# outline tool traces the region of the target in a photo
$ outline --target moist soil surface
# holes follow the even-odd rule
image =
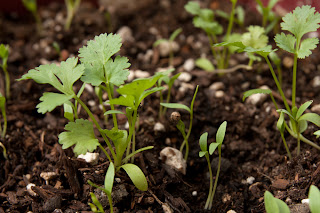
[[[189,139],[190,149],[185,176],[165,165],[159,158],[160,151],[167,146],[179,149],[182,141],[182,135],[169,120],[170,114],[173,110],[169,109],[164,117],[159,119],[159,96],[154,94],[146,99],[140,109],[139,128],[136,134],[137,147],[152,146],[155,147],[136,156],[135,161],[147,177],[149,188],[146,192],[138,191],[124,172],[117,173],[113,193],[115,212],[164,212],[163,205],[169,205],[172,211],[165,212],[226,212],[233,209],[236,213],[249,212],[264,212],[263,193],[268,190],[291,206],[292,211],[305,212],[301,200],[307,198],[308,190],[311,184],[319,185],[320,173],[319,150],[302,143],[300,156],[296,155],[297,142],[289,135],[285,135],[294,159],[289,160],[276,125],[278,114],[270,98],[264,98],[256,104],[241,101],[244,91],[266,85],[273,90],[277,102],[281,106],[281,102],[268,67],[263,63],[256,62],[250,71],[242,69],[221,75],[203,71],[195,67],[190,71],[185,71],[185,63],[188,59],[194,60],[205,54],[211,59],[209,43],[204,32],[192,26],[192,18],[183,8],[187,0],[168,0],[161,3],[154,1],[145,8],[127,14],[113,15],[110,23],[105,17],[103,8],[99,8],[84,2],[75,17],[70,30],[65,31],[63,27],[66,10],[63,4],[54,3],[40,9],[44,30],[40,37],[36,32],[36,27],[31,16],[25,14],[20,16],[9,14],[1,14],[0,25],[0,42],[10,45],[8,68],[10,73],[12,98],[7,101],[8,131],[2,142],[7,150],[8,160],[0,154],[0,212],[90,212],[90,192],[94,192],[108,213],[109,209],[106,195],[87,184],[88,180],[102,186],[109,163],[104,154],[97,149],[100,154],[98,164],[92,165],[75,157],[71,148],[63,151],[58,141],[58,137],[67,122],[60,107],[45,115],[37,113],[36,107],[43,92],[53,90],[47,85],[39,85],[32,81],[15,81],[29,70],[46,63],[55,63],[77,54],[78,49],[95,36],[107,32],[116,32],[125,25],[131,29],[132,35],[126,33],[120,54],[129,58],[132,70],[142,70],[152,75],[160,68],[168,68],[168,57],[159,56],[159,49],[152,46],[158,38],[168,38],[175,29],[180,27],[184,30],[175,41],[180,45],[174,60],[175,73],[187,72],[192,78],[177,80],[172,89],[172,97],[171,101],[190,105],[196,85],[200,87],[195,101],[193,128]],[[200,135],[205,132],[209,132],[209,142],[214,141],[217,129],[224,120],[228,122],[226,136],[222,148],[222,166],[212,211],[203,210],[208,193],[209,181],[207,162],[198,156]],[[314,100],[313,106],[319,104],[320,87],[314,82],[318,71],[319,52],[315,52],[308,59],[298,62],[297,103],[301,104],[309,100]],[[90,108],[103,127],[112,128],[111,122],[105,124],[102,112],[98,106],[99,100],[91,89],[87,88],[82,97],[85,103],[90,103]],[[291,68],[289,63],[283,67],[283,87],[287,97],[291,97]],[[235,54],[230,61],[230,67],[249,63],[245,54]],[[204,1],[202,6],[229,11],[230,5],[224,3]],[[249,11],[246,15],[246,26],[261,23],[258,15]],[[310,124],[305,133],[306,137],[316,142],[313,132],[318,129]],[[214,174],[217,167],[218,156],[216,152],[211,157]],[[39,175],[44,172],[55,172],[50,180],[46,181]],[[184,111],[179,112],[188,129],[189,115]],[[280,57],[290,62],[292,55],[279,51]],[[165,130],[154,130],[154,124],[160,122],[165,126]],[[120,128],[125,128],[126,119],[118,116]],[[26,185],[34,183],[33,194],[27,191]],[[52,47],[55,41],[61,48],[60,54]],[[4,95],[3,74],[1,70],[1,91]],[[217,18],[226,28],[227,21]],[[215,89],[210,85],[218,82],[219,87]],[[87,119],[86,113],[82,110],[80,116]],[[235,31],[246,30],[235,25]],[[273,41],[272,34],[269,41]]]

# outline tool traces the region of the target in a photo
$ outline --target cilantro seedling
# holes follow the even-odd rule
[[[0,121],[0,130],[1,138],[4,138],[6,134],[7,126],[6,109],[6,99],[0,92],[0,110],[2,114],[3,122],[3,128]]]
[[[53,64],[42,65],[29,71],[18,80],[32,79],[38,83],[51,85],[59,92],[45,92],[40,99],[41,103],[36,106],[39,113],[44,113],[52,111],[58,106],[64,105],[64,116],[70,121],[65,126],[65,132],[60,133],[59,138],[59,142],[64,150],[72,146],[75,154],[78,155],[93,151],[99,146],[110,162],[110,165],[106,177],[109,185],[111,179],[113,179],[112,171],[117,172],[122,168],[126,172],[133,183],[139,190],[146,191],[148,187],[147,180],[140,168],[133,164],[127,163],[129,159],[139,152],[153,148],[153,146],[144,147],[138,150],[129,151],[124,158],[125,149],[130,149],[131,139],[134,134],[135,123],[137,119],[137,110],[142,100],[149,95],[162,89],[163,88],[151,88],[161,76],[145,79],[140,79],[124,85],[129,73],[127,69],[130,65],[126,57],[116,56],[113,60],[112,56],[118,52],[121,46],[121,40],[120,36],[112,34],[101,34],[100,36],[96,36],[94,40],[88,41],[87,45],[83,47],[79,50],[79,54],[81,63],[78,65],[78,58],[73,57],[61,62],[60,66]],[[98,87],[107,92],[111,109],[104,114],[113,114],[114,127],[111,130],[102,128],[95,117],[87,106],[80,98],[86,84]],[[130,124],[129,133],[125,130],[119,130],[115,114],[123,112],[114,109],[114,104],[118,104],[127,106],[126,114]],[[107,145],[112,155],[110,155],[95,136],[94,129],[95,126]],[[78,117],[78,105],[81,105],[88,115],[91,121]],[[115,86],[120,86],[117,90],[121,97],[113,99],[113,91]],[[80,79],[83,83],[81,87],[77,92],[74,83]],[[106,189],[111,195],[112,186],[108,185]],[[112,146],[110,141],[112,141],[114,146]],[[93,201],[95,205],[98,202]]]
[[[269,191],[267,191],[264,193],[264,197],[265,209],[267,213],[290,213],[290,209],[289,208],[285,202],[279,199],[274,197]]]
[[[2,69],[4,73],[5,77],[5,86],[6,84],[5,90],[6,96],[9,100],[10,96],[10,77],[7,68],[7,62],[9,54],[9,47],[8,45],[0,44],[0,57],[2,60],[2,64],[0,64],[0,66]]]
[[[182,109],[188,111],[190,115],[190,119],[189,128],[187,134],[186,134],[185,130],[185,126],[184,122],[180,119],[178,119],[176,126],[181,133],[183,137],[183,142],[180,147],[180,151],[182,152],[185,146],[185,152],[184,159],[187,160],[189,152],[189,145],[188,140],[190,136],[192,128],[193,120],[193,109],[195,100],[198,90],[198,86],[199,88],[198,84],[197,86],[194,93],[193,98],[189,107],[183,104],[173,103],[159,103],[163,106],[169,108],[178,109]]]
[[[64,30],[69,30],[72,22],[72,20],[74,16],[78,9],[81,2],[81,0],[65,0],[65,2],[67,9],[67,17],[64,28],[66,29]]]
[[[268,4],[265,7],[261,0],[256,0],[257,5],[257,9],[260,14],[262,14],[263,19],[262,20],[262,27],[266,28],[266,33],[269,33],[276,25],[279,21],[279,19],[273,11],[272,11],[275,6],[279,1],[280,0],[269,0]],[[267,23],[270,22],[269,24]]]
[[[320,192],[318,188],[316,186],[312,185],[311,184],[309,191],[309,196],[308,194],[309,202],[309,206],[311,213],[320,213],[320,202],[319,204],[320,196]]]
[[[5,146],[0,142],[0,146],[3,150],[2,153],[5,159],[8,160],[8,158]]]
[[[193,22],[194,26],[201,29],[205,31],[209,40],[210,45],[213,57],[217,59],[218,68],[223,69],[227,67],[229,62],[228,62],[230,51],[229,53],[228,48],[225,48],[221,51],[214,48],[213,44],[218,43],[218,39],[217,36],[223,34],[223,29],[221,25],[215,20],[214,12],[209,9],[201,9],[198,3],[191,1],[189,1],[184,7],[190,14],[194,15]],[[228,17],[229,21],[226,33],[224,37],[224,41],[229,41],[235,18],[237,0],[230,0],[232,4],[231,14]],[[198,62],[201,68],[204,67],[212,71],[212,66],[214,69],[214,65],[209,61],[205,61],[205,65],[202,65],[203,60]],[[211,66],[206,64],[209,62]]]
[[[22,2],[25,7],[28,11],[30,11],[34,18],[36,22],[38,34],[41,35],[43,31],[42,29],[42,25],[40,15],[38,14],[37,7],[37,0],[22,0]]]
[[[209,146],[209,150],[208,152],[207,143],[208,132],[202,134],[200,138],[199,143],[201,151],[199,153],[199,157],[201,157],[205,156],[205,157],[207,161],[209,170],[210,178],[210,185],[208,197],[205,205],[204,209],[209,210],[212,208],[212,205],[215,193],[217,186],[220,170],[221,164],[221,148],[225,135],[227,124],[225,120],[220,126],[216,134],[216,142],[211,143]],[[213,177],[210,160],[209,157],[209,153],[211,156],[218,147],[218,149],[219,159],[217,171],[215,178],[214,186],[213,183]]]
[[[169,39],[158,39],[158,40],[154,42],[153,47],[157,47],[159,45],[164,42],[168,42],[170,44],[169,61],[169,66],[173,66],[173,62],[174,56],[172,44],[173,42],[176,38],[182,31],[182,30],[183,29],[179,28],[177,29],[170,35]]]
[[[320,150],[320,146],[305,138],[302,134],[307,128],[307,122],[310,122],[319,127],[320,125],[320,116],[315,113],[307,113],[303,114],[313,101],[309,101],[303,104],[298,108],[295,103],[296,97],[297,60],[306,58],[312,54],[311,50],[316,49],[318,42],[318,38],[308,38],[303,40],[302,37],[307,33],[315,31],[319,28],[320,18],[320,14],[314,10],[316,9],[306,5],[301,7],[297,7],[292,13],[288,13],[283,19],[283,23],[281,23],[281,28],[292,33],[287,35],[283,33],[275,35],[275,40],[277,45],[284,50],[294,54],[293,78],[292,83],[292,107],[290,108],[281,86],[281,85],[268,57],[273,52],[277,50],[272,50],[270,45],[263,47],[258,47],[248,46],[242,41],[228,43],[228,42],[218,44],[215,46],[235,46],[239,48],[237,51],[257,54],[261,56],[266,60],[278,90],[285,106],[285,109],[279,109],[275,103],[275,106],[280,115],[277,126],[281,134],[289,156],[291,159],[291,156],[283,136],[284,130],[287,130],[293,137],[297,139],[297,156],[300,152],[300,140]],[[244,99],[250,95],[254,94],[256,92],[261,94],[261,90],[253,90],[244,95]],[[288,115],[290,120],[288,124],[285,121],[281,113],[284,113]],[[270,94],[270,91],[265,91],[265,93]]]

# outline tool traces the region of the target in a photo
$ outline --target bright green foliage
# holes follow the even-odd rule
[[[105,178],[104,184],[105,188],[106,191],[108,196],[111,196],[114,180],[115,174],[115,168],[113,163],[111,161],[107,171]]]
[[[61,62],[60,66],[54,65],[56,64],[41,65],[35,69],[30,70],[27,74],[23,75],[19,80],[32,79],[38,83],[43,84],[50,84],[58,90],[64,94],[48,92],[46,93],[39,99],[43,102],[37,105],[38,111],[40,113],[44,113],[52,111],[55,107],[63,104],[75,96],[75,94],[72,87],[75,82],[81,77],[84,72],[84,65],[77,65],[78,59],[73,57],[74,58],[70,58],[65,62]]]
[[[312,185],[311,184],[309,191],[309,196],[308,194],[309,202],[309,206],[311,213],[320,213],[320,192],[318,188],[316,186]]]
[[[0,64],[0,67],[3,69],[5,77],[6,91],[6,96],[9,100],[10,96],[10,77],[7,68],[7,62],[9,54],[9,47],[8,45],[0,44],[0,57],[2,61],[2,64]]]
[[[200,149],[199,153],[199,157],[201,157],[205,156],[205,157],[207,161],[209,170],[210,178],[210,185],[208,197],[204,208],[210,210],[212,207],[213,200],[217,185],[220,171],[221,163],[221,146],[223,142],[225,135],[227,124],[225,120],[220,126],[216,134],[216,142],[212,142],[209,146],[209,152],[207,146],[208,146],[207,142],[208,134],[207,132],[202,134],[199,140]],[[213,183],[213,177],[210,160],[209,158],[209,154],[210,154],[211,156],[218,147],[219,159],[218,167],[217,171],[214,186]]]
[[[264,195],[265,208],[267,213],[290,213],[290,209],[289,208],[286,204],[286,203],[281,200],[274,197],[273,196],[269,191],[266,191]]]
[[[245,46],[247,46],[252,47],[257,49],[262,48],[267,46],[268,42],[268,38],[265,34],[265,29],[259,26],[254,26],[252,25],[248,27],[248,32],[243,34],[241,40]]]
[[[98,36],[95,36],[94,40],[88,41],[87,46],[80,48],[79,53],[80,60],[85,66],[85,71],[84,75],[81,80],[94,86],[99,86],[102,82],[106,84],[112,84],[118,86],[122,85],[127,78],[129,74],[128,68],[130,65],[126,57],[117,56],[114,60],[114,62],[111,58],[115,53],[119,52],[121,45],[121,38],[119,35],[111,34],[102,34]]]
[[[191,111],[189,107],[183,104],[173,103],[161,103],[161,105],[166,107],[169,108],[179,109],[183,109],[189,112],[190,113]]]
[[[298,39],[300,40],[305,33],[317,31],[319,27],[320,19],[320,13],[316,12],[315,8],[310,6],[311,5],[303,5],[302,7],[298,7],[292,12],[283,17],[283,21],[281,24],[281,28],[290,32]]]
[[[129,163],[121,166],[122,169],[124,169],[132,181],[135,186],[140,190],[143,191],[147,191],[148,189],[148,184],[145,176],[139,167],[134,164],[129,164]]]
[[[59,143],[63,145],[61,148],[66,149],[74,145],[75,145],[74,149],[73,150],[76,155],[85,154],[88,152],[92,152],[93,151],[100,145],[98,139],[95,137],[93,129],[93,125],[90,121],[81,119],[78,119],[74,122],[69,122],[65,127],[66,132],[61,133],[59,136]]]
[[[104,213],[103,207],[102,205],[97,198],[94,193],[90,192],[90,195],[93,203],[89,203],[89,205],[91,208],[92,212],[97,213]]]
[[[278,23],[279,19],[272,10],[279,0],[269,0],[268,4],[265,7],[261,0],[256,0],[257,4],[257,11],[261,13],[263,17],[262,22],[262,26],[266,28],[266,33],[270,32],[276,25]],[[268,24],[266,23],[271,22]]]
[[[1,121],[0,124],[0,133],[1,138],[4,138],[6,133],[7,125],[6,108],[6,99],[0,92],[0,110],[2,114],[2,117],[4,121],[3,124],[3,128],[1,125]]]
[[[211,72],[215,70],[215,69],[214,65],[210,62],[211,61],[205,58],[197,58],[195,62],[196,66],[206,71],[207,71]]]

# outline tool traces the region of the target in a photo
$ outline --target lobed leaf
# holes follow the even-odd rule
[[[265,34],[265,32],[264,28],[259,26],[254,26],[252,25],[248,27],[248,30],[249,32],[243,34],[241,38],[242,43],[246,46],[248,47],[252,47],[257,49],[261,48],[266,47],[268,42],[268,38]]]
[[[311,212],[314,213],[319,213],[320,211],[320,204],[319,199],[320,201],[320,192],[318,188],[316,186],[312,185],[311,184],[309,191],[309,196],[308,194],[309,202],[309,207]]]
[[[200,11],[201,9],[199,4],[193,1],[189,1],[184,7],[186,11],[192,14],[193,15],[199,15],[200,13]]]
[[[277,46],[286,51],[294,54],[295,52],[295,45],[296,39],[293,35],[289,34],[287,35],[283,33],[279,34],[277,34],[274,39],[277,45]]]
[[[51,112],[53,110],[58,106],[62,105],[72,99],[73,95],[67,95],[58,93],[46,92],[45,92],[41,98],[40,96],[40,100],[41,102],[35,107],[38,108],[38,112],[44,114],[47,112]]]
[[[272,91],[269,89],[251,89],[253,90],[249,90],[244,93],[242,100],[245,101],[246,98],[252,95],[257,94],[268,94],[268,95],[272,94]]]
[[[135,108],[134,102],[135,100],[133,96],[131,95],[127,95],[125,96],[121,96],[118,98],[113,99],[106,102],[107,103],[109,103],[115,105],[119,105],[129,107]]]
[[[90,121],[81,119],[78,119],[74,122],[69,122],[65,127],[66,132],[61,133],[59,136],[59,143],[62,144],[62,149],[66,149],[74,145],[75,145],[74,150],[73,150],[76,155],[85,154],[88,152],[91,152],[95,150],[98,145],[100,145],[99,141],[96,138],[94,134],[93,125]]]
[[[123,168],[126,172],[132,181],[133,183],[136,187],[137,188],[142,191],[147,191],[148,189],[148,184],[145,176],[139,167],[133,164],[125,164],[120,167],[121,168]]]
[[[119,86],[123,84],[128,78],[129,72],[127,68],[130,67],[131,64],[127,62],[129,61],[127,57],[125,57],[117,56],[114,60],[114,61],[111,59],[107,61],[105,65],[105,69],[106,73],[105,72],[106,79],[106,83],[110,83],[114,85]]]
[[[290,32],[295,35],[296,38],[300,40],[305,33],[317,31],[319,27],[320,19],[320,13],[316,12],[315,8],[310,6],[311,5],[304,5],[301,7],[296,7],[294,11],[287,14],[283,17],[281,25],[282,30],[286,30]]]
[[[64,111],[64,117],[70,121],[73,122],[74,120],[74,116],[73,112],[72,103],[70,101],[66,101],[68,102],[63,103]]]
[[[300,47],[298,51],[298,58],[303,59],[311,55],[312,54],[311,50],[315,50],[313,49],[317,48],[317,44],[319,43],[319,39],[317,38],[308,38],[306,39],[305,39],[301,42]]]
[[[79,53],[80,61],[83,63],[95,64],[96,63],[101,64],[105,64],[110,58],[112,56],[119,51],[122,44],[121,43],[121,37],[118,35],[110,33],[110,34],[104,33],[106,34],[100,34],[99,36],[95,36],[94,40],[90,40],[87,42],[87,46],[83,46],[83,47],[79,49]]]

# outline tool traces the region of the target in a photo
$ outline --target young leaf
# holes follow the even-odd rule
[[[199,151],[199,157],[202,157],[206,155],[207,152],[208,154],[208,151]]]
[[[277,34],[274,39],[277,45],[277,46],[286,51],[294,54],[295,52],[295,45],[296,39],[293,35],[289,34],[287,35],[283,33],[279,34]]]
[[[102,205],[97,198],[94,193],[90,192],[91,197],[92,201],[95,204],[89,203],[89,207],[90,206],[92,211],[96,213],[103,213],[104,211]],[[98,210],[97,208],[98,206]]]
[[[147,191],[148,189],[148,184],[145,176],[139,167],[133,164],[125,164],[121,166],[126,172],[132,181],[135,186],[140,190],[143,191]]]
[[[210,144],[209,147],[209,154],[212,155],[216,149],[217,148],[219,148],[217,147],[221,144],[217,143],[214,142]]]
[[[314,136],[315,134],[318,139],[320,136],[320,130],[316,130],[318,131],[314,132]]]
[[[208,59],[204,58],[197,58],[195,62],[196,66],[206,71],[211,71],[215,70],[214,66]]]
[[[305,120],[310,122],[313,123],[319,127],[320,125],[320,116],[318,114],[314,113],[307,113],[303,115],[297,120],[300,121]]]
[[[201,151],[205,151],[203,152],[207,151],[207,141],[208,133],[206,132],[204,133],[200,136],[199,143]]]
[[[309,38],[305,39],[301,42],[300,47],[298,51],[298,58],[303,59],[307,57],[312,54],[311,50],[314,50],[317,46],[318,42],[319,44],[319,39],[317,38]]]
[[[184,139],[186,136],[185,129],[185,125],[183,121],[181,120],[179,120],[177,125],[176,126],[183,136]]]
[[[104,65],[110,58],[112,56],[119,51],[122,44],[121,43],[121,38],[119,35],[113,34],[109,34],[105,33],[98,36],[95,36],[94,40],[91,40],[87,42],[87,46],[80,48],[79,53],[80,61],[83,63],[87,63],[92,64],[96,63]]]
[[[309,199],[309,207],[311,212],[314,213],[320,213],[320,201],[319,203],[320,197],[320,192],[318,188],[316,186],[312,185],[311,184],[308,197]]]
[[[107,193],[108,191],[108,196],[111,196],[113,185],[115,174],[115,170],[114,165],[111,161],[110,163],[105,177],[104,186]]]
[[[266,191],[264,195],[265,208],[267,213],[290,213],[289,207],[286,204],[286,203],[279,199],[273,197],[273,195],[268,191]]]
[[[36,107],[37,109],[38,107],[38,112],[44,114],[47,112],[50,112],[58,106],[59,106],[69,101],[73,96],[74,95],[67,95],[58,93],[46,92],[45,92],[42,97],[40,97],[41,104],[40,102]]]
[[[111,104],[125,106],[135,108],[135,102],[134,104],[135,99],[132,95],[128,95],[125,97],[126,96],[121,96],[118,98],[116,98],[106,102],[106,103],[110,103]]]
[[[104,113],[104,115],[115,114],[126,114],[122,112],[123,111],[115,110],[108,110],[108,111]]]
[[[167,41],[166,39],[160,39],[156,40],[153,44],[153,47],[157,47],[159,45],[164,42],[168,42]]]
[[[265,35],[265,31],[263,27],[250,25],[252,26],[247,27],[249,32],[243,34],[241,39],[242,43],[246,46],[249,46],[258,49],[267,46],[268,41],[268,37]]]
[[[128,58],[119,56],[117,56],[114,60],[113,62],[112,59],[108,60],[104,66],[106,71],[106,83],[110,83],[117,86],[123,85],[125,80],[126,81],[128,77],[129,73],[129,72],[127,68],[132,64],[128,63]]]
[[[90,121],[81,119],[78,119],[74,122],[70,122],[65,126],[65,130],[68,132],[64,132],[59,135],[59,143],[63,145],[61,148],[66,149],[74,145],[75,145],[74,150],[73,150],[76,155],[85,154],[88,152],[90,152],[94,151],[99,144],[99,142],[96,138],[94,134],[93,128],[93,124]]]
[[[273,92],[269,89],[251,89],[253,90],[249,90],[244,93],[242,100],[245,101],[246,98],[252,95],[257,94],[267,94],[269,95]]]
[[[68,59],[59,66],[55,64],[41,65],[38,67],[29,71],[28,73],[22,76],[19,80],[32,79],[38,83],[43,84],[50,84],[58,90],[63,93],[67,95],[73,95],[74,93],[72,87],[75,81],[76,81],[81,77],[84,72],[84,65],[77,65],[78,59],[74,57]]]
[[[308,101],[301,105],[299,109],[297,111],[296,115],[296,119],[299,119],[300,117],[305,111],[312,103],[313,101],[311,100],[309,101]]]
[[[295,35],[296,38],[300,40],[305,33],[317,31],[319,27],[320,19],[320,13],[316,12],[315,8],[310,6],[311,5],[303,5],[302,7],[298,7],[292,12],[285,15],[282,20],[281,26],[282,30],[286,30],[290,32]]]
[[[199,15],[200,13],[200,11],[201,9],[199,4],[195,2],[191,1],[190,1],[184,6],[185,10],[193,15]]]
[[[277,122],[277,128],[282,134],[284,130],[284,113],[282,112],[280,112],[280,114],[279,118]]]
[[[222,144],[224,139],[227,125],[227,123],[225,120],[219,127],[217,132],[216,135],[216,142],[220,145]]]
[[[294,120],[295,120],[295,118],[291,113],[284,109],[278,109],[277,112],[280,113],[284,113],[288,115]]]
[[[118,159],[116,160],[121,161],[123,155],[126,149],[128,144],[127,137],[128,135],[126,130],[121,130],[113,128],[110,130],[104,130],[104,131],[108,137],[112,140],[116,149],[116,154]],[[119,162],[114,162],[117,163]],[[117,167],[117,164],[116,165]]]
[[[183,109],[188,111],[190,114],[191,109],[187,106],[183,104],[173,103],[159,103],[163,106],[169,108],[179,109]]]
[[[2,66],[5,66],[6,65],[9,54],[9,47],[8,45],[0,44],[0,57],[2,60]]]

